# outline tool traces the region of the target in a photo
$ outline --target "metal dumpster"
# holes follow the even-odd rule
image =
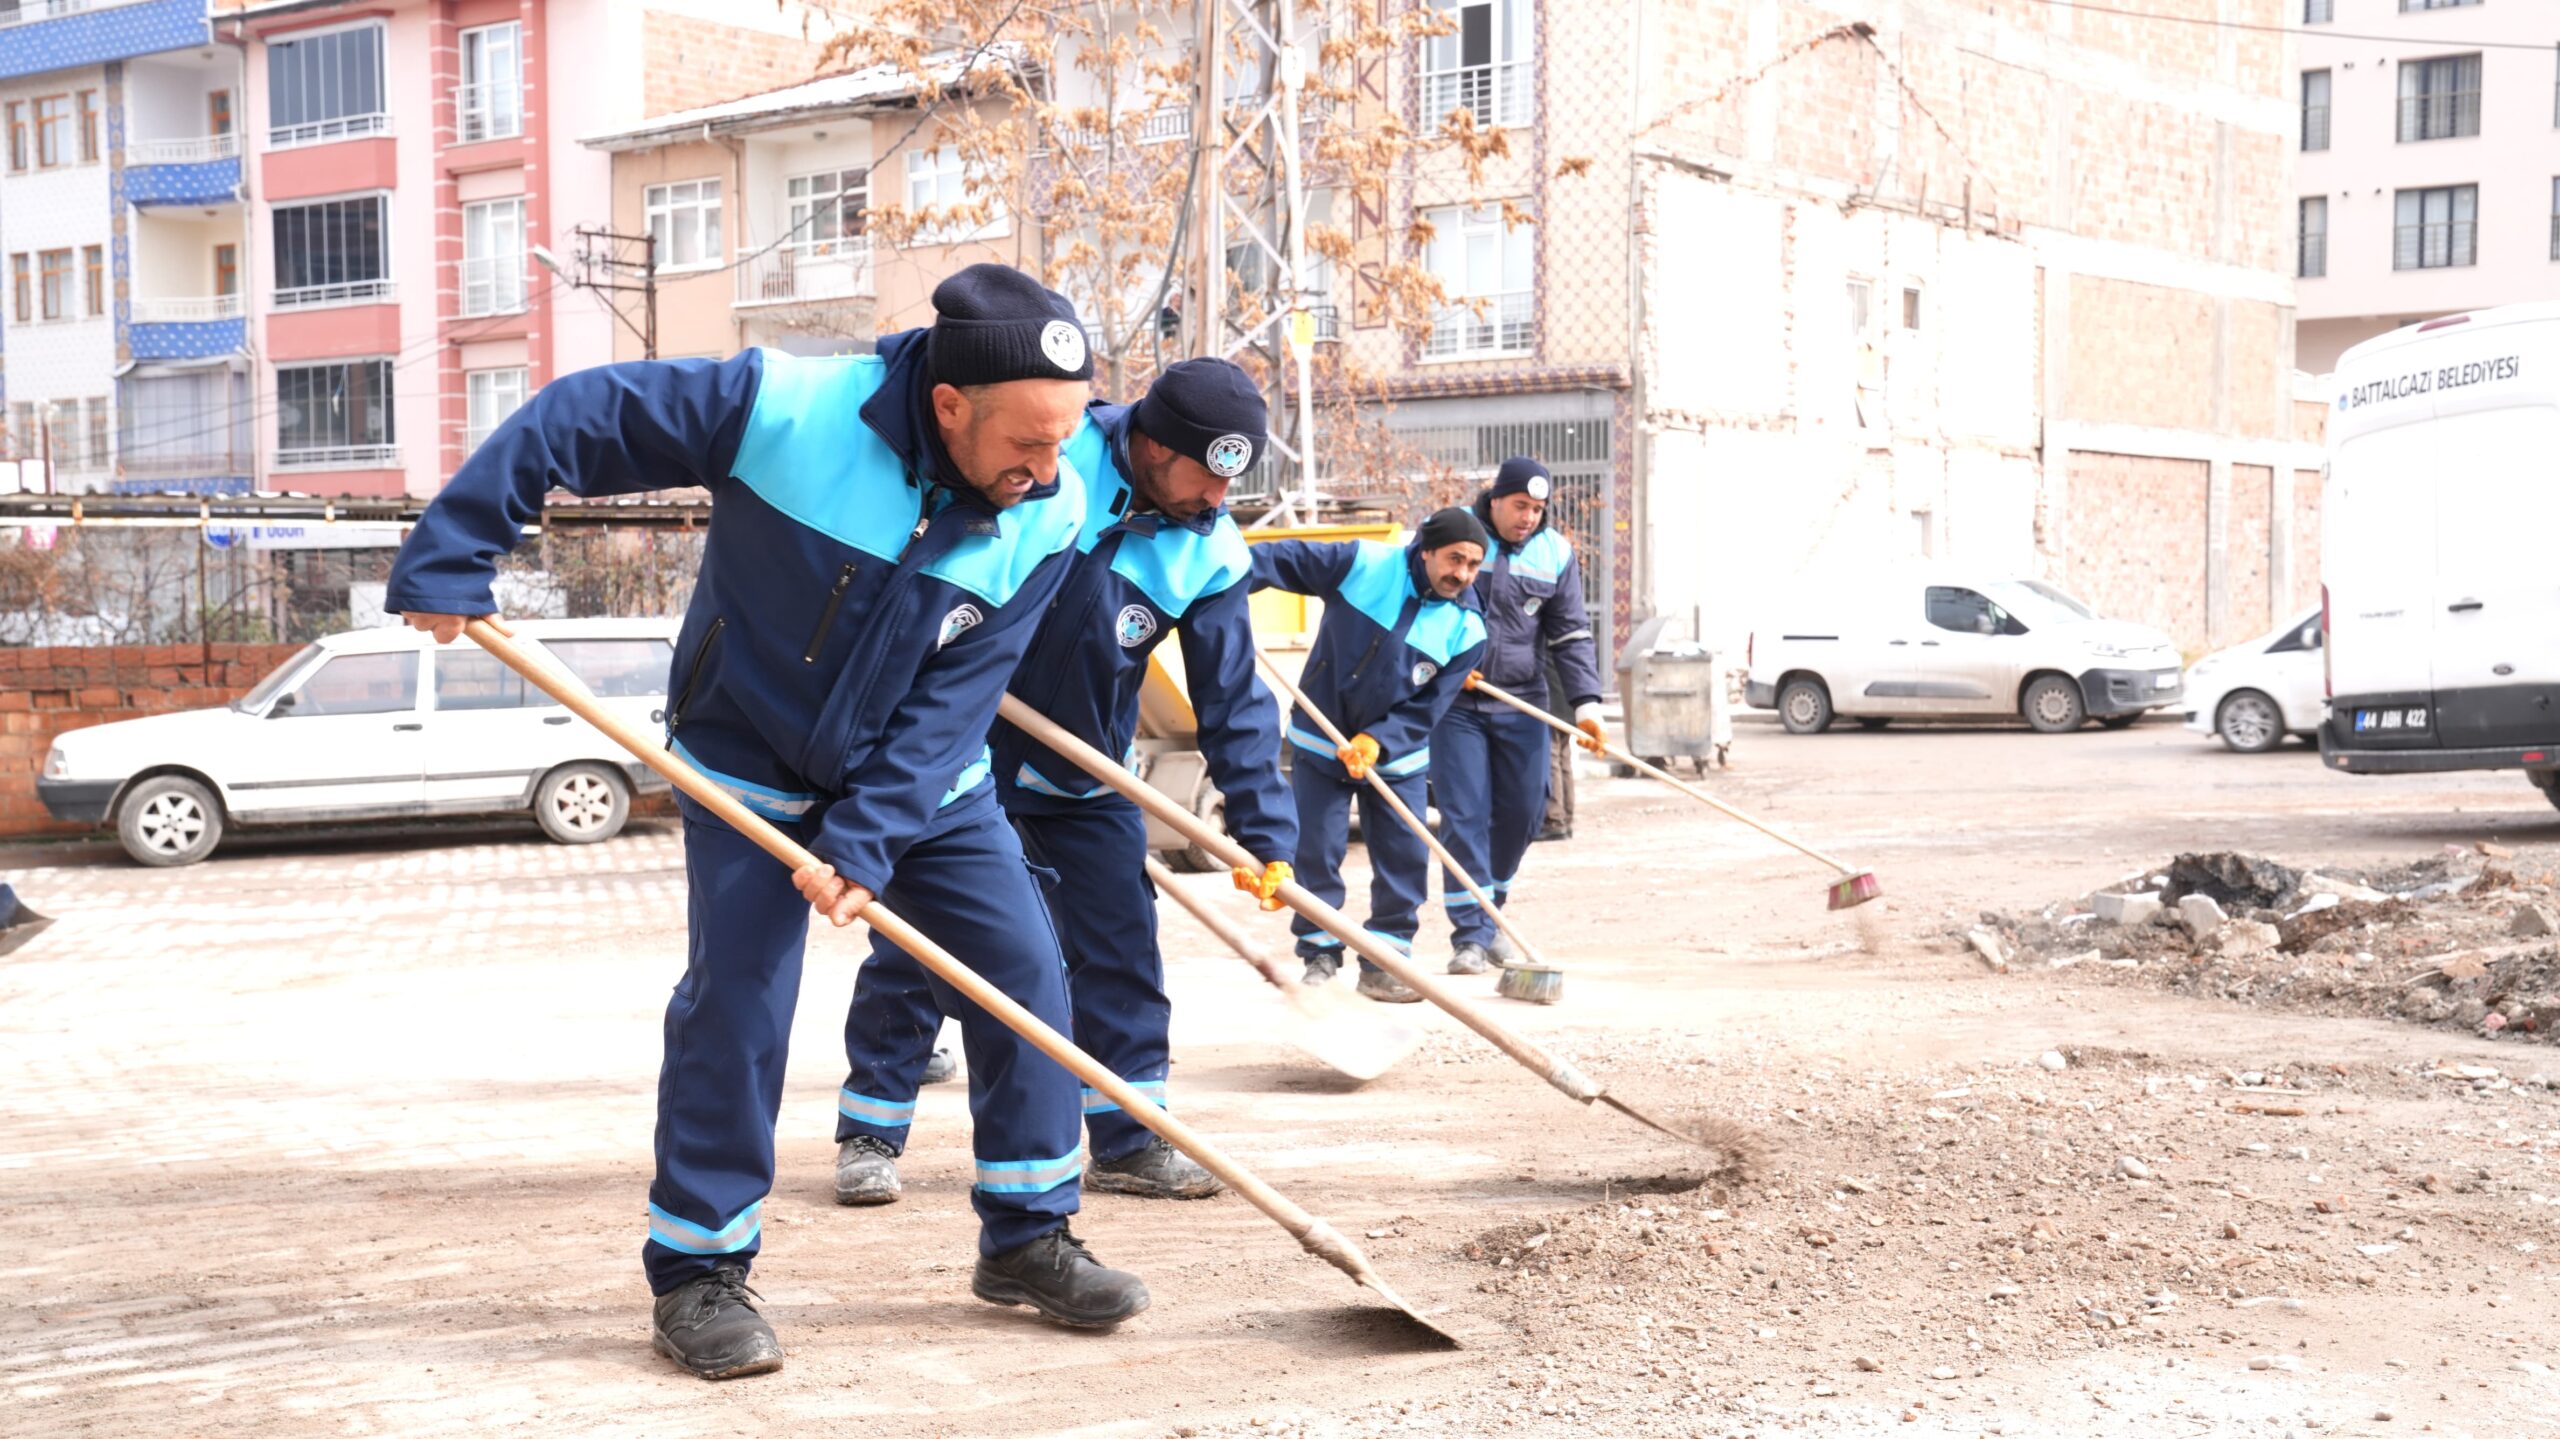
[[[1680,757],[1692,758],[1702,767],[1730,747],[1732,730],[1719,654],[1691,640],[1673,635],[1670,616],[1659,616],[1639,623],[1617,661],[1626,750],[1658,765]]]

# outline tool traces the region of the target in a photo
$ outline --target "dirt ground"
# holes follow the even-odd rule
[[[1454,1353],[1419,1343],[1236,1198],[1177,1206],[1091,1195],[1077,1226],[1105,1259],[1145,1274],[1155,1305],[1115,1334],[1068,1333],[971,1300],[963,1087],[927,1090],[900,1205],[857,1213],[829,1202],[830,1126],[856,942],[813,938],[757,1283],[791,1356],[781,1374],[713,1387],[652,1355],[639,1272],[659,1012],[682,963],[681,856],[665,824],[583,851],[507,831],[262,845],[177,874],[135,871],[93,846],[0,851],[0,870],[61,924],[0,967],[0,1206],[15,1246],[0,1262],[0,1432],[36,1435],[715,1434],[1243,1436],[1458,1435],[2524,1435],[2560,1433],[2554,1274],[2560,1055],[2543,1037],[2337,1002],[2317,985],[2187,983],[2166,951],[2127,969],[2026,947],[1995,974],[1959,938],[1988,914],[2017,924],[2185,851],[2242,850],[2297,867],[2376,874],[2494,843],[2519,876],[2560,869],[2560,813],[2513,774],[2363,780],[2324,773],[2307,749],[2238,758],[2166,724],[2069,736],[1910,728],[1795,738],[1752,724],[1716,790],[1880,871],[1888,897],[1848,916],[1825,913],[1819,871],[1646,780],[1586,783],[1579,837],[1533,850],[1514,912],[1571,971],[1561,1006],[1489,1005],[1640,1105],[1749,1123],[1770,1149],[1753,1181],[1705,1181],[1696,1155],[1609,1111],[1580,1109],[1436,1014],[1422,1048],[1382,1079],[1353,1088],[1298,1054],[1259,982],[1168,906],[1177,1110],[1286,1192],[1357,1238],[1391,1281],[1466,1342]],[[2355,950],[2397,967],[2445,955],[2384,911]]]

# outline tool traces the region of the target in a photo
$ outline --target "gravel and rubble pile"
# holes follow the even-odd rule
[[[2486,842],[2384,870],[2299,869],[2262,857],[2228,853],[2187,855],[2094,892],[2023,914],[1984,913],[1950,937],[2002,973],[2060,970],[2231,1001],[2324,1013],[2393,1018],[2500,1038],[2550,1042],[2560,1034],[2560,878]]]

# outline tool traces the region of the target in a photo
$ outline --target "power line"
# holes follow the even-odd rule
[[[2418,46],[2433,49],[2503,49],[2553,53],[2560,48],[2560,36],[2551,44],[2511,41],[2476,41],[2437,37],[2397,36],[2336,31],[2325,25],[2315,26],[2270,25],[2197,16],[2167,14],[2096,3],[2092,0],[2036,0],[2050,7],[2124,17],[2252,32]]]

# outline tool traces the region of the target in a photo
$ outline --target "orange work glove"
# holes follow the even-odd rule
[[[1586,703],[1576,707],[1575,724],[1585,737],[1575,742],[1592,753],[1603,753],[1607,744],[1607,734],[1599,704]]]
[[[1481,670],[1471,670],[1461,688],[1472,691],[1483,679]]]
[[[1284,861],[1269,862],[1258,878],[1249,867],[1238,866],[1230,870],[1236,889],[1255,897],[1265,912],[1276,912],[1287,906],[1278,896],[1279,889],[1294,878],[1293,865]]]
[[[1379,744],[1369,734],[1363,733],[1353,737],[1349,743],[1338,748],[1337,755],[1354,781],[1364,780],[1378,761],[1381,751]]]

